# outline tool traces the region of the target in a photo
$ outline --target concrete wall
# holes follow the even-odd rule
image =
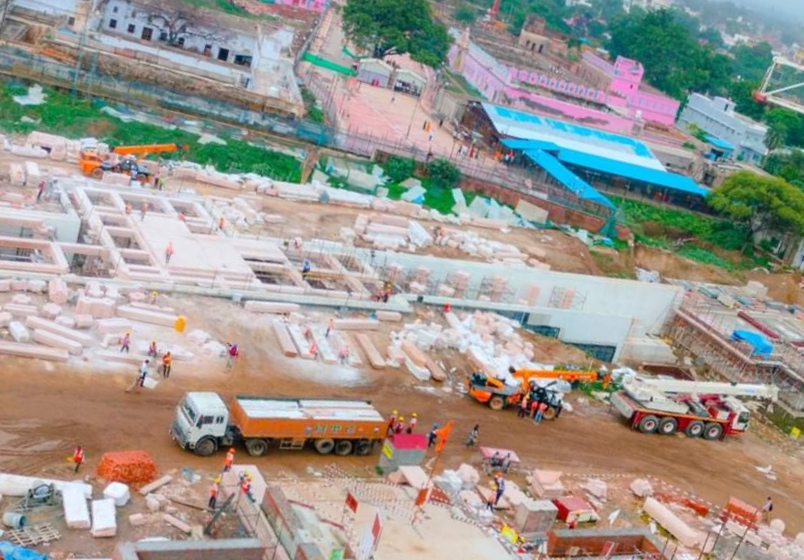
[[[596,529],[556,530],[548,533],[547,543],[548,555],[552,557],[564,556],[575,547],[579,547],[584,551],[584,555],[595,556],[601,555],[608,543],[613,542],[617,544],[613,558],[621,555],[639,551],[655,555],[656,560],[666,560],[670,557],[663,552],[663,545],[652,535],[646,529]]]
[[[22,209],[15,209],[0,207],[0,236],[19,237],[21,230],[17,227],[2,224],[4,217],[12,217],[16,219],[28,219],[41,221],[55,229],[56,237],[56,241],[70,243],[77,243],[79,232],[81,225],[80,219],[71,209],[69,213],[63,214],[57,214],[48,212]]]
[[[275,0],[273,3],[282,5],[298,7],[300,8],[319,12],[324,11],[329,4],[329,0]]]
[[[144,542],[119,544],[113,556],[113,560],[262,560],[266,550],[257,539],[225,539],[212,541]]]

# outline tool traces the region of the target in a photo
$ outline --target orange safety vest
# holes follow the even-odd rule
[[[170,365],[172,360],[172,356],[166,355],[164,355],[162,359],[163,365],[169,366]]]
[[[210,497],[216,497],[218,493],[218,485],[216,484],[212,485],[209,490]]]
[[[73,459],[75,463],[83,463],[84,459],[84,454],[83,449],[79,448],[77,448],[74,453]]]
[[[234,458],[234,454],[229,452],[228,451],[225,458],[225,462],[224,462],[226,466],[232,466]]]

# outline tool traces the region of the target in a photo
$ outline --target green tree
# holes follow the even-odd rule
[[[608,22],[612,21],[614,17],[624,13],[623,6],[623,2],[620,0],[596,0],[593,4],[593,9],[595,10],[598,17]]]
[[[733,80],[729,86],[728,91],[729,97],[735,102],[737,112],[755,120],[762,120],[765,113],[765,106],[757,101],[753,96],[753,92],[757,90],[760,86],[760,82],[748,81],[739,79]]]
[[[751,47],[743,44],[736,45],[731,51],[734,58],[734,71],[737,77],[746,80],[760,82],[763,78],[767,70],[771,66],[773,58],[772,49],[768,42],[763,42]]]
[[[721,186],[710,192],[707,201],[712,208],[736,224],[745,226],[747,234],[743,247],[748,246],[756,234],[764,232],[792,233],[796,235],[804,235],[804,192],[780,178],[774,177],[764,177],[748,171],[740,171],[728,177]]]
[[[454,165],[449,161],[444,159],[435,159],[430,162],[427,167],[427,171],[428,175],[432,181],[433,186],[437,188],[451,188],[455,186],[460,178],[461,174],[459,168]]]
[[[798,188],[804,188],[804,152],[798,149],[793,149],[788,153],[777,153],[771,154],[765,159],[764,168],[766,171],[787,181]]]
[[[459,22],[471,25],[477,20],[477,11],[473,6],[467,3],[461,3],[454,9],[454,18]]]
[[[633,8],[629,14],[615,17],[609,28],[611,38],[607,46],[613,56],[622,55],[641,61],[645,69],[644,77],[650,84],[677,99],[683,99],[689,90],[706,91],[713,94],[725,93],[732,73],[731,62],[727,57],[715,53],[710,49],[701,46],[685,24],[679,21],[677,13],[671,10],[659,10],[647,12]]]
[[[399,183],[412,176],[415,168],[415,161],[411,158],[406,158],[395,156],[391,156],[388,160],[385,166],[385,172],[393,182]]]
[[[445,61],[451,39],[444,25],[434,19],[429,5],[426,0],[408,0],[401,2],[394,0],[349,0],[343,12],[343,27],[346,37],[359,48],[372,50],[374,58],[383,58],[390,55],[408,53],[413,60],[434,68],[439,66]]]

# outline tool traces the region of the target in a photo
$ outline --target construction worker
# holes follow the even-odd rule
[[[242,494],[246,495],[250,502],[254,502],[254,499],[251,494],[251,482],[252,478],[250,474],[246,472],[244,476],[242,476],[240,486]]]
[[[141,221],[144,221],[146,214],[148,210],[149,206],[147,202],[143,202],[141,206]]]
[[[227,369],[231,369],[233,366],[236,359],[239,354],[238,344],[227,343],[227,363],[226,365]]]
[[[163,355],[162,360],[162,373],[164,378],[168,378],[170,376],[172,365],[172,357],[171,352],[168,351]]]
[[[771,514],[773,510],[773,499],[769,496],[765,502],[762,507],[762,519],[765,523],[769,523],[770,521]]]
[[[149,346],[148,353],[149,356],[156,358],[158,355],[157,345],[156,341],[152,341]]]
[[[417,413],[413,412],[411,416],[411,419],[406,430],[407,435],[408,434],[412,434],[416,427],[418,422],[418,418]]]
[[[77,473],[80,467],[84,461],[84,452],[83,448],[78,444],[75,449],[72,457],[74,465],[74,474]]]
[[[402,434],[405,430],[406,426],[404,421],[404,417],[400,416],[396,425],[394,429],[394,434]]]
[[[130,203],[126,203],[125,208],[125,212],[128,216],[129,215],[133,212],[133,208],[131,204]]]
[[[501,464],[501,468],[502,472],[507,474],[510,468],[511,462],[511,452],[507,453],[505,457],[503,457]]]
[[[611,383],[611,375],[608,371],[603,375],[602,380],[602,389],[607,391]]]
[[[528,394],[523,395],[523,396],[519,406],[518,415],[519,418],[524,418],[528,416],[528,409],[530,400]]]
[[[341,349],[339,355],[340,364],[345,366],[348,362],[350,355],[350,350],[348,345],[344,345]]]
[[[325,337],[328,337],[330,333],[334,328],[334,317],[330,317],[328,320],[327,329],[326,327]]]
[[[311,269],[311,264],[309,259],[305,259],[303,262],[301,276],[306,279],[306,277],[309,273]]]
[[[432,430],[428,434],[428,448],[435,446],[437,441],[438,435],[437,431],[439,427],[438,423],[434,423]]]
[[[130,332],[126,332],[126,333],[120,340],[121,347],[120,350],[121,354],[122,352],[129,353],[130,351],[131,336]]]
[[[158,292],[156,291],[152,291],[150,295],[150,304],[152,305],[156,305],[158,297]]]
[[[496,489],[494,504],[496,506],[498,505],[505,491],[505,480],[502,474],[498,472],[495,477]]]
[[[147,359],[142,362],[140,367],[139,374],[139,387],[143,387],[148,374],[148,368],[151,360]]]
[[[40,201],[43,194],[46,186],[46,183],[43,179],[39,184],[37,190],[37,194],[36,201],[38,202]]]
[[[479,424],[475,424],[467,438],[464,445],[468,448],[476,445],[479,434]]]
[[[174,253],[174,245],[172,241],[169,241],[169,242],[166,247],[165,252],[165,263],[168,265],[171,258]]]
[[[540,423],[544,416],[545,411],[546,411],[548,406],[546,402],[539,402],[534,420],[536,423]]]
[[[229,472],[232,468],[235,455],[235,448],[230,448],[227,453],[225,457],[224,463],[223,472]]]
[[[223,230],[225,225],[225,219],[224,217],[220,217],[218,224],[218,228],[219,230]]]
[[[391,415],[389,418],[389,422],[387,428],[387,435],[391,435],[394,431],[396,426],[398,414],[398,410],[393,410]]]
[[[219,492],[219,484],[222,478],[216,477],[213,482],[209,489],[209,494],[208,509],[214,510],[216,506],[217,497]]]

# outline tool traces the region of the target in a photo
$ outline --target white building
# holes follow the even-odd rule
[[[733,145],[735,149],[734,156],[748,162],[759,163],[768,151],[765,145],[765,137],[767,133],[767,127],[735,112],[735,104],[730,100],[720,97],[710,98],[694,92],[690,97],[678,120],[677,125],[681,130],[688,130],[689,124],[695,124],[709,135]]]
[[[671,8],[674,4],[673,0],[623,0],[623,9],[628,13],[632,7],[637,7],[647,11],[652,10],[667,9]]]

